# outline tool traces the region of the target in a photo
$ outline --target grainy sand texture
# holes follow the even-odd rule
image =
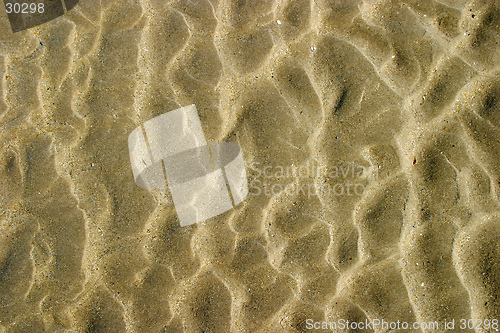
[[[81,0],[75,8],[55,20],[13,34],[3,5],[0,9],[0,332],[238,332],[498,332],[500,314],[500,1],[492,0],[238,0]],[[153,117],[195,103],[207,141],[238,143],[245,161],[250,195],[234,209],[197,224],[181,227],[170,192],[142,189],[134,183],[127,140],[131,131]],[[371,324],[356,331],[353,324]]]

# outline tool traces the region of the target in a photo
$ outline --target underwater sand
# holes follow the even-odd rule
[[[322,330],[324,323],[363,322],[409,323],[409,328],[376,326],[361,332],[475,332],[497,332],[500,312],[500,2],[447,0],[372,1],[338,0],[246,0],[114,1],[82,0],[72,11],[47,23],[14,34],[2,6],[0,22],[0,332],[356,332],[342,328]],[[250,194],[237,208],[200,223],[181,228],[170,193],[138,188],[132,175],[127,140],[131,131],[148,119],[189,104],[196,105],[207,140],[238,143],[245,159]],[[443,327],[454,320],[455,329]]]

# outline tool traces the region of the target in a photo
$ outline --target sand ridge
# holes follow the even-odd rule
[[[123,0],[111,1],[83,0],[62,18],[12,35],[6,13],[0,17],[0,300],[0,332],[309,332],[307,321],[378,321],[415,323],[456,320],[455,332],[474,332],[459,328],[460,320],[500,320],[498,222],[499,197],[499,43],[500,3],[493,1],[339,1]],[[208,140],[237,142],[244,154],[251,188],[249,198],[234,210],[193,226],[180,228],[170,194],[137,188],[132,177],[127,144],[128,134],[141,123],[164,112],[195,103]],[[399,332],[444,332],[442,328],[391,330]],[[282,176],[279,168],[295,168],[301,172]],[[491,327],[475,332],[495,332]]]

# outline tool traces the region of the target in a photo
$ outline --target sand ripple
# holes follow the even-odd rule
[[[6,14],[0,20],[0,243],[0,332],[309,332],[308,321],[337,321],[439,322],[440,328],[391,330],[401,332],[444,332],[443,322],[455,320],[455,332],[475,331],[459,328],[460,320],[500,320],[499,276],[500,106],[499,38],[500,6],[497,1],[329,1],[129,0],[111,1],[83,0],[65,16],[35,28],[12,35]],[[170,195],[138,188],[132,179],[126,139],[131,130],[147,119],[187,104],[196,104],[207,138],[237,142],[242,149],[251,180],[258,180],[246,201],[233,210],[194,226],[180,228]],[[279,169],[302,169],[302,173],[278,174]],[[265,192],[265,184],[280,191]],[[387,332],[379,327],[366,332]],[[487,328],[475,332],[495,332]]]

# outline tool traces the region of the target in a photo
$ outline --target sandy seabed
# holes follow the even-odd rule
[[[5,11],[0,13],[0,332],[356,332],[344,323],[381,323],[362,332],[497,332],[500,318],[500,1],[420,0],[399,1],[257,0],[104,1],[84,0],[64,16],[28,30],[12,33]],[[148,119],[188,104],[196,104],[207,140],[238,143],[247,165],[250,195],[233,210],[197,224],[180,228],[171,194],[137,187],[132,176],[127,143],[129,132]]]

